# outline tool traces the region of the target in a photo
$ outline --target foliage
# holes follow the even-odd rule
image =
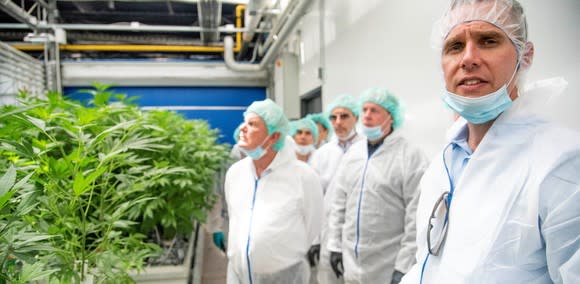
[[[36,205],[32,186],[27,182],[31,175],[31,173],[16,183],[16,171],[14,167],[9,167],[0,180],[0,283],[26,283],[40,279],[44,279],[57,270],[50,269],[43,263],[36,259],[37,253],[41,251],[46,252],[55,251],[48,243],[49,235],[36,233],[29,222],[31,218],[26,218]]]
[[[30,180],[32,185],[27,194],[32,199],[28,203],[35,204],[26,215],[30,227],[44,235],[54,251],[37,249],[36,257],[58,270],[52,277],[64,283],[77,283],[88,274],[96,275],[98,282],[129,281],[126,270],[141,267],[145,259],[159,252],[157,246],[146,243],[146,236],[159,227],[165,235],[191,232],[193,219],[205,220],[205,211],[212,206],[211,184],[213,176],[227,156],[226,146],[216,144],[217,131],[209,129],[205,121],[189,121],[174,112],[160,111],[143,112],[123,95],[118,95],[109,91],[107,86],[95,85],[95,90],[88,90],[93,96],[89,106],[67,100],[57,93],[48,93],[46,99],[31,98],[22,93],[20,106],[5,106],[0,109],[0,169],[6,169],[13,165],[18,169],[18,175]],[[12,210],[7,216],[17,217]]]

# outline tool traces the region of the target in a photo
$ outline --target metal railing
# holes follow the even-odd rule
[[[46,89],[45,78],[45,72],[44,63],[14,48],[7,44],[0,42],[0,105],[12,104],[16,104],[16,97],[19,92],[23,91],[35,96],[39,96],[43,95]]]

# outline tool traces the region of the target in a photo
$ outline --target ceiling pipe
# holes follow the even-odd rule
[[[266,7],[267,1],[263,0],[250,0],[245,15],[245,20],[248,31],[244,33],[243,38],[244,43],[250,42],[253,37],[255,33],[255,29],[257,29],[259,24],[261,20],[261,14],[258,12],[261,11]]]
[[[53,24],[41,23],[37,25],[37,28],[42,29],[52,29],[59,28],[65,30],[101,31],[123,31],[146,32],[195,32],[214,31],[227,33],[238,32],[243,32],[246,30],[240,26],[235,28],[227,27],[221,27],[209,29],[196,26],[176,26],[154,25],[143,25],[137,22],[134,22],[129,25],[113,24],[110,25],[106,24]],[[0,29],[31,29],[28,26],[21,24],[0,24]]]
[[[24,23],[34,30],[36,29],[38,24],[38,20],[34,17],[30,16],[27,12],[19,7],[10,0],[0,0],[0,9],[2,10],[17,20]]]
[[[272,43],[274,41],[277,39],[277,35],[285,24],[288,19],[288,15],[295,10],[297,5],[297,1],[291,1],[288,5],[283,11],[281,15],[272,28],[269,34],[264,43],[258,46],[258,54],[262,57]]]
[[[224,52],[225,50],[224,46],[186,46],[164,45],[109,45],[103,44],[99,45],[89,44],[78,44],[74,45],[70,44],[60,44],[59,47],[61,50],[74,51],[116,51],[139,52]],[[238,53],[241,49],[242,41],[241,33],[243,30],[241,17],[246,5],[236,5],[236,20],[235,29],[228,28],[227,31],[236,31],[236,42],[233,51]],[[12,44],[12,47],[22,51],[39,51],[44,50],[45,46],[36,44]],[[64,29],[73,29],[77,28],[85,31],[88,26],[95,27],[108,26],[110,25],[55,25],[52,27],[60,27]],[[183,29],[198,28],[199,30],[199,27],[178,27]],[[124,28],[121,30],[126,30],[128,26],[116,27],[114,28]],[[153,27],[166,28],[162,26],[153,26]],[[152,26],[146,26],[145,28],[151,28]],[[3,25],[0,24],[1,29]],[[174,26],[173,28],[178,28]]]
[[[289,15],[283,27],[282,26],[276,40],[273,43],[268,49],[266,53],[260,62],[256,64],[247,64],[236,62],[233,53],[233,40],[231,36],[226,36],[224,39],[224,59],[226,66],[232,70],[237,71],[248,72],[261,71],[265,69],[277,55],[278,52],[285,42],[287,38],[295,28],[298,22],[304,15],[309,6],[314,1],[308,0],[298,0],[299,2]]]
[[[204,30],[208,30],[201,33],[201,39],[203,44],[208,44],[220,41],[219,40],[219,33],[217,29],[221,21],[221,2],[214,0],[199,0],[197,5],[198,9],[199,19],[199,26]]]

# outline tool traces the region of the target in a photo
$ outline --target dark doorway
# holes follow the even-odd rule
[[[322,92],[321,87],[318,87],[310,91],[305,95],[301,97],[301,117],[303,117],[307,115],[308,114],[314,113],[318,113],[322,111],[322,95],[321,97]]]

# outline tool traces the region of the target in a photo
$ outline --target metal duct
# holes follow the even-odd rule
[[[221,2],[217,0],[199,0],[198,5],[199,24],[203,31],[201,34],[201,39],[203,44],[208,45],[208,44],[215,43],[219,41],[219,35],[218,28],[221,22]]]
[[[226,36],[224,39],[224,60],[228,68],[237,71],[247,71],[251,72],[264,70],[268,64],[270,64],[276,57],[278,52],[285,42],[287,38],[295,28],[299,21],[305,14],[309,6],[314,1],[308,0],[294,0],[300,2],[296,4],[296,7],[288,15],[287,19],[280,19],[284,21],[284,25],[280,28],[280,32],[276,35],[274,35],[275,40],[269,48],[259,64],[244,64],[235,61],[233,54],[233,40],[231,36]]]
[[[36,29],[38,22],[36,18],[31,16],[24,10],[19,7],[10,0],[0,0],[0,9],[1,9],[9,15],[15,19],[30,26],[32,29]]]

